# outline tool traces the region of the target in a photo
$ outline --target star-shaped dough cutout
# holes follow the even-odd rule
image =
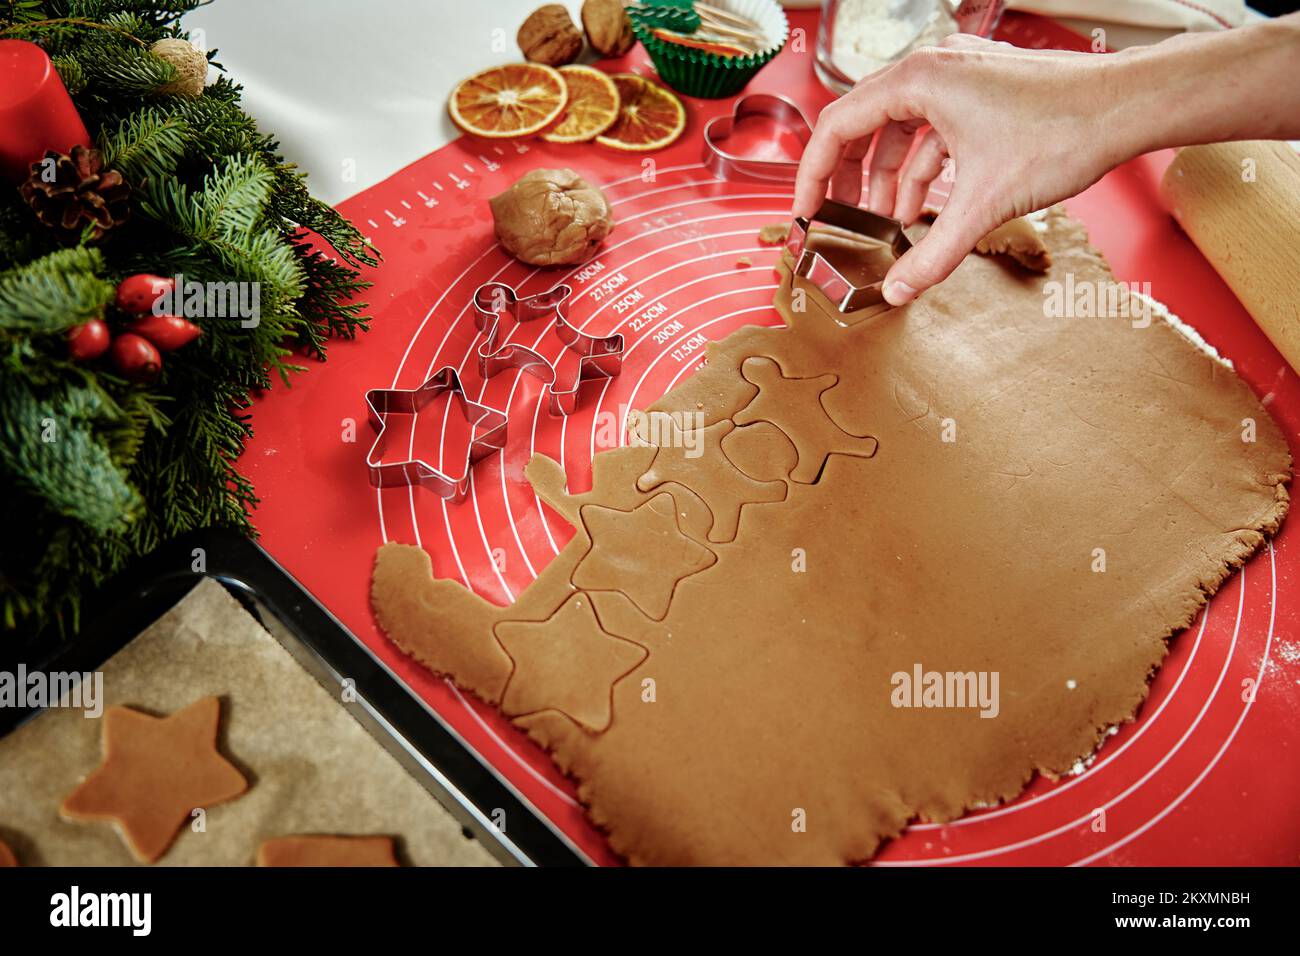
[[[831,374],[808,378],[786,378],[776,362],[769,358],[759,356],[745,359],[740,372],[746,380],[759,388],[758,394],[733,417],[738,426],[761,421],[770,422],[782,430],[795,446],[799,458],[789,477],[795,482],[810,484],[817,482],[828,455],[837,454],[866,458],[874,456],[878,447],[877,439],[870,436],[854,436],[840,428],[827,414],[821,400],[821,394],[835,386],[839,378]]]
[[[637,489],[647,493],[667,483],[682,485],[701,499],[710,513],[711,525],[706,530],[709,542],[724,543],[736,540],[741,510],[745,505],[782,501],[786,495],[786,483],[782,481],[756,481],[736,468],[720,449],[721,440],[736,427],[731,420],[725,419],[703,427],[694,425],[684,428],[674,417],[664,416],[657,419],[645,418],[647,426],[659,429],[655,436],[656,452],[650,468],[637,480]],[[644,432],[633,435],[637,441],[647,442]]]
[[[618,591],[623,593],[645,614],[655,620],[662,620],[667,614],[674,591],[679,581],[714,564],[717,558],[711,551],[682,533],[677,521],[675,501],[667,492],[656,495],[630,512],[590,504],[582,507],[579,515],[592,543],[571,577],[574,586],[587,591]]]
[[[592,733],[603,733],[612,722],[612,691],[615,684],[636,669],[648,656],[648,650],[639,644],[608,634],[599,625],[588,597],[580,592],[569,597],[549,619],[541,621],[513,621],[497,623],[494,634],[515,663],[500,704],[506,716],[518,717],[546,710],[559,711]]]
[[[134,857],[147,864],[163,856],[196,808],[207,808],[245,793],[248,784],[242,773],[217,751],[217,735],[221,706],[217,697],[205,697],[165,718],[157,718],[126,707],[110,707],[103,716],[103,762],[65,800],[60,810],[65,817],[81,821],[112,821],[118,825]]]

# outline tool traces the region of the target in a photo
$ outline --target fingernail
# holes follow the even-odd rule
[[[916,290],[905,282],[895,280],[886,284],[883,291],[884,297],[889,304],[899,306],[906,304],[916,296]]]

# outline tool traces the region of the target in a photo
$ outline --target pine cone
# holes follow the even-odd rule
[[[19,186],[21,195],[32,208],[41,223],[54,230],[66,241],[77,242],[86,226],[94,226],[90,241],[99,241],[110,229],[128,220],[130,188],[117,170],[103,171],[99,152],[77,145],[68,156],[49,149],[44,160],[31,164],[29,178]],[[52,173],[48,164],[53,159]]]

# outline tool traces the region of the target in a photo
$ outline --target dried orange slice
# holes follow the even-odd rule
[[[642,152],[660,149],[673,143],[685,130],[686,114],[683,104],[672,92],[635,74],[616,74],[612,78],[620,97],[620,112],[617,120],[605,133],[596,137],[596,143],[620,151]]]
[[[618,119],[620,100],[618,90],[607,74],[590,66],[580,65],[568,65],[558,68],[568,88],[568,102],[557,124],[541,136],[543,140],[555,143],[574,143],[590,141],[608,129]]]
[[[448,104],[449,116],[459,129],[474,136],[496,139],[511,139],[535,135],[547,129],[563,113],[568,96],[564,78],[555,68],[536,63],[518,63],[491,68],[465,79],[452,91]]]

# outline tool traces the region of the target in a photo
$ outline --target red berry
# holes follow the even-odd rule
[[[127,332],[114,338],[111,345],[111,355],[114,365],[125,377],[134,382],[143,382],[151,379],[160,371],[162,359],[157,349],[142,336]]]
[[[183,318],[172,315],[149,315],[139,318],[130,324],[131,331],[146,338],[161,351],[168,352],[183,347],[201,335],[201,329],[196,325]]]
[[[72,328],[69,332],[67,339],[69,356],[74,360],[80,362],[92,361],[103,355],[110,345],[110,333],[106,323],[98,319],[93,319]]]
[[[151,312],[157,299],[164,294],[174,292],[175,280],[154,275],[141,273],[128,277],[119,284],[116,291],[116,299],[118,307],[129,313],[140,315]]]

